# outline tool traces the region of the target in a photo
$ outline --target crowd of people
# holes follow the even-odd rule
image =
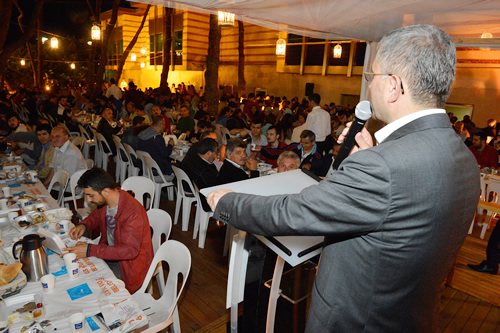
[[[191,85],[180,84],[141,91],[132,81],[123,92],[112,78],[100,98],[89,99],[84,89],[65,86],[57,87],[49,94],[37,89],[20,89],[15,94],[0,93],[0,132],[4,149],[9,145],[15,154],[22,156],[26,164],[36,171],[47,186],[57,170],[66,170],[70,175],[88,167],[80,149],[71,142],[71,133],[80,131],[79,116],[83,113],[101,117],[96,129],[106,139],[111,155],[119,154],[112,138],[117,135],[134,149],[148,152],[157,163],[166,180],[174,180],[171,156],[175,140],[170,135],[193,143],[179,165],[199,189],[259,177],[259,163],[264,163],[283,172],[301,168],[327,179],[295,196],[250,197],[225,191],[213,193],[203,203],[203,210],[213,210],[215,218],[249,232],[270,235],[326,235],[323,256],[316,281],[308,325],[310,331],[355,331],[368,326],[373,331],[433,331],[436,323],[436,302],[440,284],[450,268],[470,223],[479,195],[477,163],[482,168],[498,166],[496,121],[489,121],[487,127],[478,130],[468,116],[460,121],[443,110],[455,73],[455,47],[449,37],[433,26],[415,26],[400,29],[382,40],[369,77],[374,118],[388,125],[375,133],[376,147],[366,129],[356,136],[357,147],[337,172],[331,168],[353,115],[352,108],[323,102],[319,93],[302,99],[249,94],[243,97],[230,94],[221,96],[217,114],[210,114],[205,97]],[[69,249],[79,257],[96,256],[106,260],[117,276],[123,278],[129,291],[134,292],[140,286],[152,257],[150,233],[144,208],[117,187],[111,176],[102,169],[94,168],[84,173],[78,184],[97,209],[69,234],[76,240],[88,230],[99,229],[103,235],[98,245],[80,243]],[[424,74],[432,81],[426,86],[408,84]],[[421,57],[420,45],[426,45],[428,57]],[[444,69],[437,75],[429,70],[439,65]],[[404,51],[404,55],[393,54],[394,47]]]

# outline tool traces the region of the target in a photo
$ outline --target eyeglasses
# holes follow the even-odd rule
[[[374,76],[379,75],[393,76],[394,74],[379,73],[365,72],[364,71],[363,75],[366,81],[369,82],[373,81],[374,77]],[[404,96],[404,90],[402,80],[401,81],[401,92]]]
[[[391,76],[394,74],[377,73],[368,72],[364,72],[363,74],[366,81],[371,82],[374,78],[374,76],[379,75],[384,75]]]

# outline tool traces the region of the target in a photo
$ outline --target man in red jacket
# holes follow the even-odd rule
[[[92,256],[104,259],[116,276],[124,281],[128,291],[132,294],[141,286],[154,256],[149,223],[145,209],[139,202],[128,193],[119,189],[113,179],[107,172],[99,168],[94,168],[85,172],[78,182],[78,187],[82,188],[89,202],[96,204],[98,208],[94,211],[76,227],[70,230],[69,234],[72,239],[77,240],[88,230],[100,229],[101,233],[100,243],[96,245],[89,244],[85,242],[79,242],[73,247],[67,248],[68,251],[76,254],[78,259]]]

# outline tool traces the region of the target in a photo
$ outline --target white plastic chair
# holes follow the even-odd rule
[[[165,241],[169,240],[169,236],[172,228],[172,221],[170,215],[166,211],[159,209],[154,208],[147,211],[149,223],[153,231],[152,236],[152,241],[154,253],[156,253],[160,247],[161,243],[162,235],[165,235]],[[155,274],[157,278],[158,286],[160,293],[160,295],[163,294],[163,286],[161,281],[164,281],[164,275],[160,265]],[[148,293],[152,293],[152,289],[148,289]]]
[[[491,180],[487,183],[487,190],[483,193],[485,193],[483,200],[489,202],[498,204],[500,196],[500,182],[499,182]],[[480,236],[481,239],[484,239],[486,231],[490,228],[491,223],[497,214],[493,212],[491,212],[491,214],[487,223],[483,222],[482,224],[482,228]],[[490,201],[488,200],[491,194],[492,196],[492,200]]]
[[[128,173],[129,177],[132,176],[138,176],[139,174],[140,168],[136,166],[135,167],[134,161],[140,160],[139,159],[134,149],[129,145],[124,143],[123,146],[125,149],[130,162],[129,164],[128,162]]]
[[[201,200],[202,200],[198,189],[195,183],[194,185],[196,192],[197,206],[194,229],[193,232],[193,239],[196,239],[198,231],[199,229],[199,240],[198,244],[199,248],[204,248],[209,220],[213,215],[213,211],[205,211],[202,204]]]
[[[71,142],[82,151],[84,147],[85,143],[85,139],[83,137],[79,136],[74,136]]]
[[[146,177],[140,176],[133,176],[126,179],[122,184],[121,189],[127,191],[133,191],[135,195],[136,200],[138,200],[145,208],[147,210],[151,208],[154,201],[155,193],[155,185],[152,180]],[[144,198],[144,194],[148,193],[150,197],[149,200]]]
[[[164,187],[168,187],[168,195],[173,201],[173,188],[174,184],[170,181],[167,181],[164,177],[160,168],[154,159],[148,155],[148,156],[144,155],[142,156],[144,164],[144,169],[147,170],[146,174],[149,174],[150,178],[155,184],[155,195],[153,208],[159,208],[160,201],[161,195],[161,189]],[[156,175],[154,174],[156,170]]]
[[[113,140],[115,144],[117,150],[116,163],[116,168],[115,177],[117,182],[121,184],[125,179],[128,166],[129,160],[127,153],[121,142],[121,140],[118,136],[114,135],[113,136]]]
[[[92,169],[94,166],[94,161],[91,159],[90,158],[86,159],[87,170],[88,169]]]
[[[173,324],[173,328],[176,333],[180,332],[180,325],[177,307],[177,303],[185,285],[190,271],[191,263],[191,256],[187,247],[178,241],[173,240],[169,240],[160,246],[154,257],[142,286],[133,295],[133,297],[148,317],[148,325],[135,331],[136,332],[152,333],[157,332]],[[163,261],[166,262],[169,268],[169,272],[166,282],[162,283],[164,292],[158,300],[154,299],[151,294],[145,292],[157,268],[158,264]],[[179,289],[179,275],[182,275],[182,282]]]
[[[192,204],[198,202],[196,190],[193,184],[185,172],[181,169],[175,166],[172,166],[177,182],[177,196],[175,212],[174,219],[174,224],[177,224],[180,210],[182,203],[182,231],[187,231],[188,229],[189,222]],[[186,184],[191,192],[186,192],[184,188],[183,184]]]
[[[56,183],[57,184],[59,185],[59,192],[58,197],[56,200],[61,207],[63,203],[64,193],[68,183],[69,175],[67,171],[63,170],[59,170],[54,173],[54,174],[51,180],[47,189],[49,193],[50,193]]]
[[[145,165],[144,156],[148,156],[148,157],[152,158],[150,154],[148,152],[140,150],[138,150],[137,149],[136,154],[142,165],[143,169],[143,175],[147,177],[151,178],[149,174],[149,170],[147,169]]]
[[[81,177],[87,170],[83,169],[84,170],[79,170],[74,173],[70,178],[69,184],[72,196],[64,199],[64,202],[73,200],[74,208],[79,219],[82,220],[86,218],[91,212],[84,197],[83,191],[77,195],[76,190],[78,181]],[[84,200],[84,207],[78,209],[77,200],[82,199]]]
[[[92,139],[86,130],[82,125],[80,125],[78,126],[80,130],[81,136],[85,138],[83,149],[84,150],[82,150],[86,160],[87,159],[89,158],[90,151],[90,147],[94,146],[95,147],[96,147],[96,143],[94,139]]]
[[[109,157],[113,157],[113,155],[110,147],[107,141],[101,133],[96,132],[95,135],[98,145],[99,149],[98,150],[100,155],[99,162],[102,163],[98,166],[101,166],[106,172],[108,167]],[[97,163],[97,159],[96,157],[96,161]],[[107,150],[108,152],[104,151]]]

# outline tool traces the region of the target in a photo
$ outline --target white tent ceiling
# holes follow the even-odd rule
[[[500,45],[500,0],[184,0],[176,1],[154,0],[133,0],[137,2],[148,3],[156,5],[214,14],[219,10],[235,13],[236,19],[277,30],[302,35],[333,40],[354,40],[377,41],[386,33],[399,27],[414,24],[434,24],[450,34],[457,44],[495,44]],[[484,32],[493,34],[493,39],[479,39]]]

